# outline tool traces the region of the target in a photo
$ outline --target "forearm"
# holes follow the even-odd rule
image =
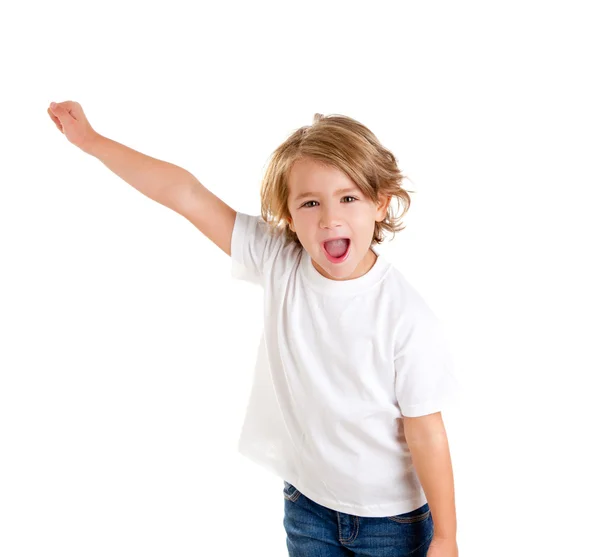
[[[455,497],[453,473],[448,441],[441,417],[437,421],[434,417],[424,416],[425,419],[430,418],[429,426],[425,428],[419,428],[412,425],[407,428],[406,437],[417,474],[430,507],[434,524],[434,537],[456,539],[457,526],[455,504]],[[410,420],[418,420],[421,418],[414,418]]]
[[[198,180],[188,171],[173,164],[146,155],[101,135],[97,135],[92,142],[86,145],[85,152],[99,159],[103,164],[129,184],[148,197],[175,210],[177,201],[181,196],[175,190],[193,183]]]

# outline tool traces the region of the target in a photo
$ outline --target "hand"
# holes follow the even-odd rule
[[[60,103],[56,103],[55,107],[50,106],[47,110],[51,118],[57,127],[67,138],[69,142],[85,151],[89,148],[92,143],[100,136],[91,126],[86,117],[80,104],[73,101],[65,101]]]
[[[438,538],[434,535],[427,552],[427,557],[458,557],[458,549],[456,539],[448,538]]]

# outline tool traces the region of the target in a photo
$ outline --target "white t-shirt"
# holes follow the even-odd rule
[[[304,495],[325,507],[357,516],[376,517],[396,515],[416,509],[426,502],[404,435],[402,416],[416,417],[440,411],[447,396],[456,392],[457,383],[453,374],[451,357],[437,318],[404,276],[379,254],[373,267],[360,278],[342,281],[328,279],[315,270],[308,252],[294,242],[285,242],[283,233],[272,233],[262,218],[237,212],[232,238],[232,276],[264,287],[264,329],[258,352],[254,381],[239,444],[241,453],[299,489]]]

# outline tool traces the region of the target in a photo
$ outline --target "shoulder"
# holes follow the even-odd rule
[[[392,263],[388,261],[389,267],[382,283],[382,288],[389,293],[389,297],[393,298],[395,302],[395,309],[403,315],[415,317],[431,317],[435,318],[435,314],[421,293],[405,275]]]
[[[285,230],[281,227],[275,227],[264,220],[261,215],[252,215],[241,212],[237,212],[234,224],[233,235],[233,242],[239,247],[249,244],[270,251],[282,249],[290,242],[285,234]]]
[[[442,324],[435,312],[416,286],[396,267],[392,265],[386,274],[382,287],[386,293],[383,298],[387,301],[385,313],[395,344],[395,351],[398,355],[406,346],[422,346],[426,348],[441,343],[444,336]]]
[[[248,280],[257,283],[264,283],[264,278],[274,272],[281,275],[282,268],[290,265],[297,256],[294,242],[289,240],[283,228],[276,228],[269,224],[259,215],[252,215],[241,212],[237,212],[231,239],[232,273],[235,278]]]

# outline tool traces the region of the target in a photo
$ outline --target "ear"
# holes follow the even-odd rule
[[[290,217],[286,217],[286,221],[288,222],[289,228],[290,228],[292,232],[296,232],[295,231],[292,218]]]
[[[391,201],[392,196],[385,196],[381,194],[379,196],[379,202],[377,206],[376,215],[376,221],[379,222],[383,221],[386,217],[388,208]]]

